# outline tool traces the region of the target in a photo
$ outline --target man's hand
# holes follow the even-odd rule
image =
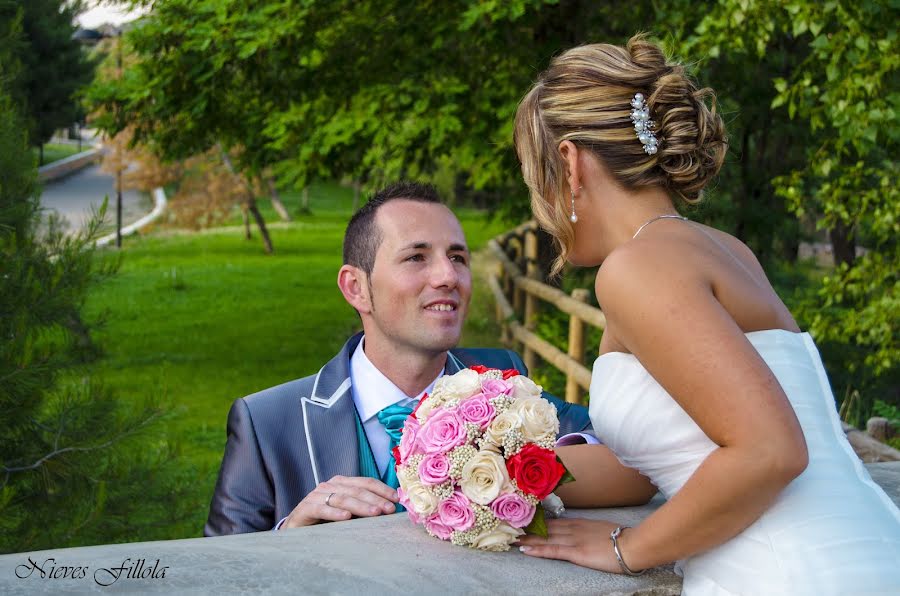
[[[321,483],[296,506],[282,525],[281,529],[312,525],[325,521],[336,521],[347,520],[353,517],[369,517],[394,513],[396,509],[394,503],[398,502],[397,491],[378,480],[372,478],[336,476],[325,482]]]

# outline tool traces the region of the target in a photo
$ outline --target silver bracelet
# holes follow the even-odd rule
[[[622,570],[626,574],[630,576],[639,576],[645,573],[647,569],[637,572],[632,571],[625,563],[618,547],[617,540],[622,533],[624,529],[629,528],[620,526],[611,532],[610,537],[615,555]]]

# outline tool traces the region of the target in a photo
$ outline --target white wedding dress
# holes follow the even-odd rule
[[[871,478],[852,450],[841,429],[832,394],[817,348],[808,334],[776,330],[747,333],[747,337],[773,371],[792,404],[804,432],[809,452],[809,467],[785,489],[767,511],[745,531],[720,546],[677,563],[676,570],[684,578],[683,593],[689,596],[729,594],[791,595],[862,594],[900,594],[900,510]],[[596,434],[624,464],[648,476],[667,498],[675,495],[707,456],[717,447],[632,355],[614,352],[601,355],[594,363],[591,387],[590,414]]]

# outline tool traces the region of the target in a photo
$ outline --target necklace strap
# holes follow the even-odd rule
[[[650,224],[661,219],[676,219],[684,221],[689,221],[689,219],[685,217],[678,215],[665,214],[661,215],[658,215],[650,219],[640,226],[633,236],[633,239],[637,237],[644,228]]]

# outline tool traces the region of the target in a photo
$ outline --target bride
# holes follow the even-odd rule
[[[604,446],[559,447],[560,456],[578,480],[558,491],[568,505],[596,507],[642,503],[659,489],[668,501],[635,528],[621,528],[612,523],[572,518],[551,522],[549,538],[523,537],[521,550],[531,556],[562,559],[604,571],[629,574],[674,561],[684,579],[683,594],[825,594],[900,593],[900,511],[869,476],[844,438],[819,354],[810,336],[801,332],[750,250],[735,237],[678,216],[675,202],[695,203],[727,153],[724,127],[709,89],[698,89],[679,65],[668,62],[659,47],[638,35],[624,47],[601,44],[576,47],[557,57],[518,106],[514,140],[536,219],[556,240],[560,253],[555,272],[567,261],[580,266],[602,265],[596,276],[596,296],[608,320],[592,375],[590,410],[595,432]]]

